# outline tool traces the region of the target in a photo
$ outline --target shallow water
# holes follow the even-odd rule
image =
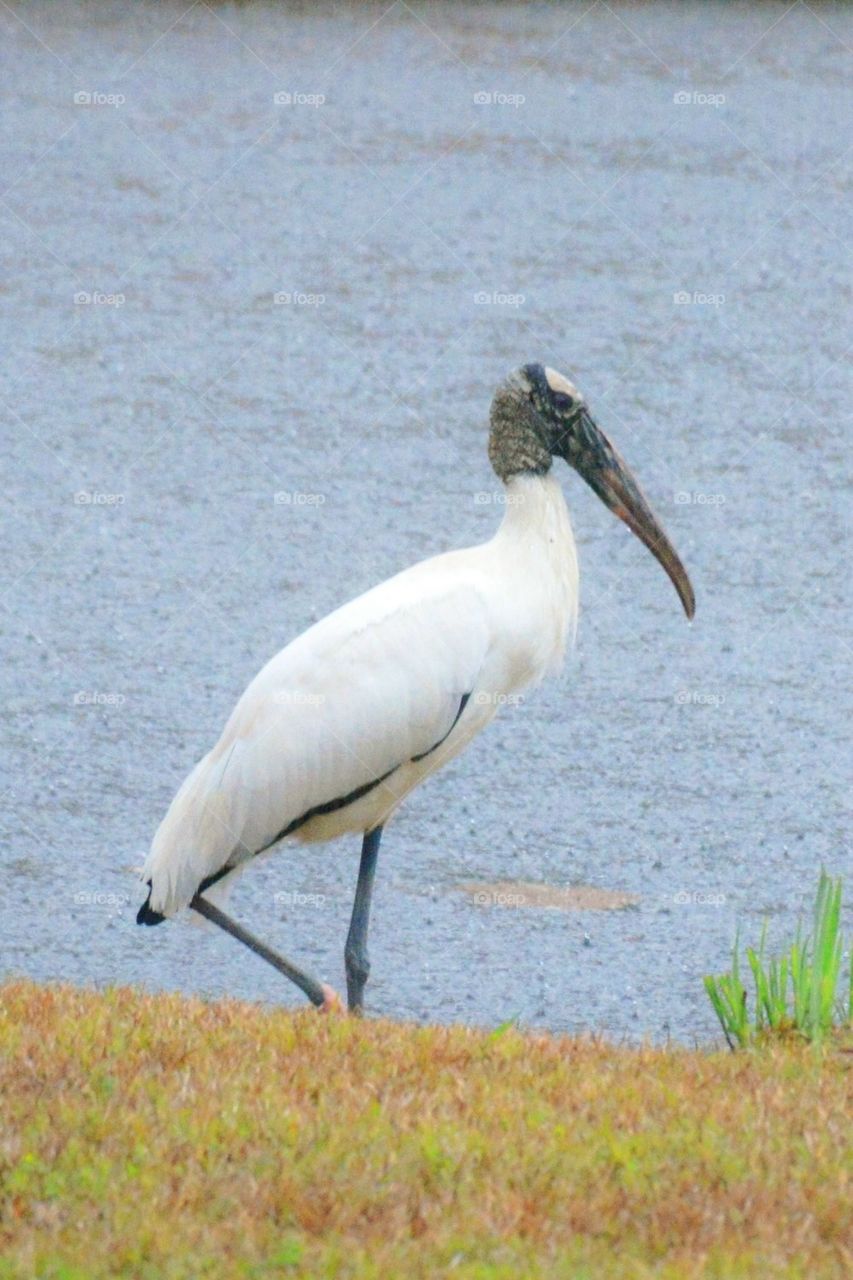
[[[137,929],[135,866],[179,782],[214,740],[241,689],[272,652],[333,606],[421,556],[489,537],[502,511],[483,445],[490,393],[509,367],[537,358],[573,376],[642,479],[693,576],[699,611],[691,628],[659,567],[572,474],[564,477],[581,553],[581,622],[567,673],[508,710],[468,753],[408,800],[383,841],[372,931],[371,1009],[398,1017],[602,1029],[614,1036],[705,1038],[716,1031],[700,977],[725,965],[736,926],[783,940],[812,896],[819,866],[851,871],[844,784],[849,750],[848,482],[849,92],[842,77],[853,17],[843,6],[567,5],[305,7],[32,3],[0,10],[6,131],[2,225],[4,535],[1,669],[7,707],[2,895],[4,971],[83,982],[128,982],[292,1003],[297,995],[228,938],[180,924]],[[277,856],[242,878],[232,907],[257,932],[337,985],[359,849],[350,842]],[[477,898],[461,885],[517,881],[610,889],[639,899],[627,910],[575,911]]]

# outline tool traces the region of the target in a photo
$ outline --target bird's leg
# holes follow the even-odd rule
[[[351,1013],[361,1013],[363,1009],[363,995],[370,968],[367,946],[367,936],[373,885],[382,829],[381,825],[364,834],[358,879],[351,920],[345,948],[345,961],[347,982],[348,1006]]]
[[[190,904],[192,909],[233,936],[287,977],[302,990],[316,1007],[323,1013],[340,1007],[340,999],[328,984],[318,982],[271,948],[201,895],[196,894]]]

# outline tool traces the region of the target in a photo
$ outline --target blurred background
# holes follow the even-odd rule
[[[133,874],[179,782],[215,740],[241,689],[275,651],[328,610],[420,557],[490,537],[503,512],[485,451],[490,394],[509,368],[537,359],[573,377],[639,477],[692,574],[699,607],[690,627],[658,565],[570,471],[563,477],[581,554],[581,626],[564,674],[507,710],[467,753],[408,800],[383,842],[371,935],[371,1010],[421,1020],[503,1021],[690,1041],[715,1032],[700,976],[726,967],[736,928],[785,938],[812,897],[819,867],[849,875],[849,518],[850,7],[819,4],[361,4],[9,3],[0,6],[5,132],[2,159],[2,680],[8,722],[3,745],[2,970],[95,984],[131,983],[293,1003],[299,994],[227,937],[177,923],[145,931],[133,922],[142,893]],[[359,841],[280,852],[241,879],[233,912],[272,944],[340,986]],[[575,912],[512,904],[489,886],[498,881],[592,886],[634,896],[628,909]]]

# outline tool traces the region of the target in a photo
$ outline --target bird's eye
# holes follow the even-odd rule
[[[575,403],[572,397],[566,393],[560,391],[552,392],[552,398],[555,410],[561,416],[571,411]]]

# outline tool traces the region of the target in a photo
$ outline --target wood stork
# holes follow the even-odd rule
[[[318,842],[358,831],[364,839],[345,956],[349,1009],[360,1012],[369,968],[366,944],[373,882],[383,826],[410,790],[454,757],[488,724],[507,697],[559,667],[576,619],[579,586],[576,553],[567,507],[551,468],[553,457],[564,458],[654,554],[673,582],[689,619],[694,614],[694,596],[688,575],[624,461],[595,422],[576,386],[554,370],[535,363],[518,368],[497,388],[490,410],[489,460],[505,488],[505,515],[495,535],[486,543],[430,558],[385,581],[316,623],[271,659],[245,690],[214,748],[198,763],[179,790],[155,836],[141,873],[150,890],[136,920],[153,926],[189,906],[232,934],[289,976],[320,1009],[339,1003],[333,992],[269,948],[223,912],[206,894],[281,842]]]

